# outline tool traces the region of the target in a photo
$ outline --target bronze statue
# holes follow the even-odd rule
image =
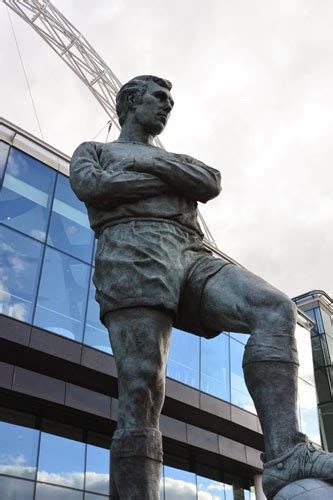
[[[101,321],[107,326],[118,371],[119,397],[118,425],[111,445],[112,469],[111,498],[124,500],[134,498],[157,500],[159,496],[160,466],[162,462],[162,442],[159,427],[159,417],[165,396],[165,372],[172,325],[197,335],[212,339],[223,330],[251,334],[245,350],[243,365],[246,384],[255,404],[264,434],[265,445],[263,487],[268,498],[272,498],[283,486],[307,476],[333,481],[333,457],[313,447],[306,436],[299,432],[296,406],[298,361],[294,333],[296,321],[296,306],[287,296],[247,270],[212,255],[203,245],[203,236],[197,220],[197,201],[205,203],[220,193],[220,175],[218,171],[187,155],[171,153],[153,145],[153,138],[163,131],[174,104],[171,94],[171,82],[150,75],[135,77],[123,86],[117,96],[117,109],[121,130],[118,140],[110,143],[85,142],[73,154],[70,172],[71,185],[76,194],[87,206],[91,226],[98,239],[94,279]]]

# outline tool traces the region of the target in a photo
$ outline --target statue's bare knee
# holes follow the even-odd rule
[[[278,290],[272,289],[270,293],[266,293],[261,302],[257,303],[252,312],[250,321],[251,329],[251,336],[246,347],[243,362],[244,365],[263,361],[277,361],[298,364],[298,360],[295,333],[296,319],[297,313],[295,304],[284,294]]]

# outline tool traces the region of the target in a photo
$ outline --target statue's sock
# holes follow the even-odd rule
[[[299,429],[297,410],[297,380],[298,365],[294,363],[281,361],[263,361],[244,364],[244,374],[247,387],[254,402],[261,425],[263,430],[265,442],[265,454],[266,460],[272,460],[284,454],[293,448],[298,441]]]
[[[138,429],[130,428],[128,429],[119,429],[115,432],[112,440],[111,453],[111,472],[112,476],[111,499],[117,499],[126,500],[138,498],[145,500],[159,500],[159,490],[161,465],[163,457],[162,448],[162,439],[160,431],[155,428]]]

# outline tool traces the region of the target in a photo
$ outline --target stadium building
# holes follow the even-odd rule
[[[1,254],[0,301],[0,498],[15,500],[106,500],[108,493],[110,440],[117,421],[117,375],[107,333],[100,323],[91,280],[95,246],[94,236],[89,226],[86,210],[71,191],[68,179],[69,157],[4,119],[0,119],[0,238]],[[214,340],[208,340],[174,329],[167,371],[166,399],[161,419],[165,456],[161,486],[161,500],[264,500],[260,485],[261,466],[260,453],[263,449],[263,438],[253,404],[245,386],[242,369],[242,358],[247,335],[224,332]],[[301,364],[299,374],[299,413],[301,428],[314,442],[321,444],[311,344],[311,330],[314,340],[319,334],[316,311],[325,305],[323,295],[305,302],[299,297],[297,302],[313,320],[299,310],[297,336]],[[325,416],[324,406],[319,406],[328,436],[323,445],[332,439],[331,413]],[[333,332],[326,330],[328,341]]]
[[[333,299],[325,292],[321,290],[315,290],[294,298],[295,303],[315,322],[315,327],[312,331],[312,345],[315,373],[315,378],[318,400],[318,405],[322,439],[324,448],[333,453],[333,369],[332,365],[333,353]]]

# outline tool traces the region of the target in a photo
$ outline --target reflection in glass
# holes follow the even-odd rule
[[[244,351],[245,346],[237,341],[231,338],[230,341],[230,348],[231,370],[231,403],[253,413],[256,413],[254,405],[252,399],[249,394],[245,384],[242,366],[242,362]]]
[[[109,489],[109,467],[110,459],[109,461],[110,454],[110,450],[87,444],[87,454],[85,486],[85,490],[108,495]]]
[[[71,257],[65,255],[51,248],[47,248],[45,256],[34,321],[34,324],[43,328],[64,336],[80,341],[82,340],[83,326],[85,308],[89,275],[89,266]]]
[[[83,493],[79,491],[71,490],[67,488],[59,487],[43,484],[37,484],[35,500],[83,500]]]
[[[107,353],[112,353],[108,332],[104,325],[100,322],[99,315],[99,306],[95,299],[95,287],[91,279],[89,292],[87,314],[85,327],[84,342],[85,344],[93,347]]]
[[[198,476],[197,477],[198,500],[225,500],[225,488],[224,484],[213,480]]]
[[[39,431],[33,429],[4,422],[0,422],[0,473],[10,475],[17,476],[29,479],[34,479],[36,474],[37,456],[39,437]]]
[[[160,483],[159,488],[160,493],[159,498],[159,500],[164,500],[164,468],[166,467],[162,466],[161,469]]]
[[[9,229],[0,224],[0,312],[7,315],[26,322],[31,322],[33,305],[35,299],[36,293],[42,249],[41,244],[29,238]]]
[[[333,336],[333,326],[332,317],[330,313],[326,310],[322,308],[321,310],[321,314],[323,323],[323,327],[326,334],[332,336]]]
[[[50,210],[51,198],[56,175],[55,171],[26,154],[11,147],[6,171],[0,195],[0,218],[3,223],[22,232],[42,241],[45,241],[47,223]]]
[[[297,323],[295,335],[297,344],[298,356],[300,365],[299,367],[298,376],[309,383],[314,385],[315,382],[314,379],[313,362],[312,353],[311,336],[309,331],[298,324]]]
[[[95,265],[95,260],[97,249],[98,243],[98,239],[96,238],[95,237],[93,252],[92,260],[92,264]]]
[[[175,500],[176,498],[180,500],[197,500],[197,494],[196,479],[195,474],[175,468],[164,466],[164,478],[165,500]]]
[[[167,376],[193,387],[199,388],[199,339],[200,338],[186,332],[173,328],[173,332],[167,369]]]
[[[316,324],[317,332],[321,334],[324,333],[324,328],[322,319],[321,312],[319,307],[315,307],[304,311],[306,315],[307,315],[312,319],[314,320]]]
[[[309,384],[301,379],[298,379],[298,387],[299,395],[298,393],[300,416],[300,423],[301,431],[308,435],[310,439],[316,443],[321,444],[318,416],[317,403],[316,391],[314,386]]]
[[[200,389],[205,392],[224,400],[230,401],[230,380],[229,337],[227,334],[222,334],[212,339],[201,339],[201,378]]]
[[[34,486],[33,482],[20,479],[16,479],[8,477],[0,476],[0,484],[1,500],[32,500],[33,498]]]
[[[234,500],[234,497],[233,488],[231,484],[225,484],[225,500]]]
[[[7,160],[9,149],[9,145],[1,141],[0,142],[0,182],[2,182],[3,175]]]
[[[93,242],[94,237],[93,232],[90,228],[86,209],[84,204],[78,200],[70,186],[68,177],[58,174],[49,230],[48,237],[48,244],[89,263],[91,262]]]
[[[250,490],[244,490],[244,496],[245,500],[256,500],[256,497],[254,491]]]
[[[230,337],[235,339],[236,340],[237,340],[245,345],[247,342],[250,336],[251,335],[240,333],[238,333],[230,332]]]
[[[40,452],[38,468],[37,480],[43,482],[70,487],[78,489],[83,489],[84,481],[84,469],[85,447],[83,443],[42,432],[41,437]]]

